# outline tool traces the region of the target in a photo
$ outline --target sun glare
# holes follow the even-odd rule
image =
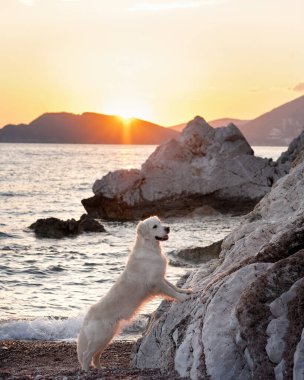
[[[118,116],[127,123],[131,121],[135,118],[146,120],[153,120],[148,108],[146,105],[139,101],[131,100],[120,101],[116,99],[104,105],[103,110],[104,113]]]

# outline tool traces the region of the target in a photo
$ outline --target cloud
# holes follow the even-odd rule
[[[221,3],[224,1],[222,0],[189,0],[187,1],[167,1],[155,2],[151,1],[138,3],[131,7],[130,10],[135,11],[142,11],[155,12],[171,10],[185,9],[189,9],[198,8],[204,5],[211,5]]]
[[[294,91],[299,92],[304,92],[304,82],[301,82],[299,83],[291,89]]]

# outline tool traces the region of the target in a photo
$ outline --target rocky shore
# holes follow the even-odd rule
[[[254,156],[254,152],[238,128],[232,124],[225,127],[215,129],[208,125],[203,118],[197,117],[190,122],[179,136],[159,146],[143,165],[141,169],[119,170],[109,173],[93,184],[94,197],[82,200],[83,205],[89,215],[100,218],[114,220],[131,220],[143,218],[153,214],[163,217],[184,215],[193,213],[197,209],[207,206],[222,213],[226,212],[240,214],[251,211],[256,203],[270,190],[272,186],[288,169],[288,161],[279,165],[271,160]]]
[[[240,227],[225,238],[221,246],[220,256],[202,264],[184,280],[185,287],[192,287],[194,291],[192,297],[181,304],[162,303],[153,316],[144,336],[139,340],[133,358],[134,367],[143,369],[159,368],[163,373],[175,370],[183,377],[193,379],[218,379],[233,380],[256,379],[304,379],[304,196],[304,158],[303,133],[293,145],[297,150],[291,149],[294,153],[292,157],[284,160],[292,168],[289,173],[274,184],[271,190],[244,219]]]
[[[134,342],[114,341],[103,354],[102,370],[94,370],[87,373],[80,371],[76,351],[76,343],[57,342],[45,341],[0,341],[0,380],[7,380],[86,380],[105,379],[109,380],[128,379],[156,380],[175,379],[180,378],[175,374],[162,375],[159,370],[141,370],[130,368],[130,357]]]
[[[95,370],[85,373],[79,370],[75,343],[32,341],[0,341],[0,379],[42,379],[82,380],[107,379],[207,379],[244,380],[248,379],[304,380],[304,146],[304,132],[292,142],[287,152],[275,163],[270,160],[256,159],[234,126],[219,131],[219,135],[239,137],[228,137],[229,165],[233,162],[239,168],[234,173],[231,189],[226,182],[215,194],[206,194],[199,201],[209,201],[215,213],[220,204],[218,194],[227,195],[226,201],[233,192],[241,197],[238,187],[246,193],[245,204],[250,193],[252,204],[263,196],[250,213],[245,216],[241,225],[224,239],[208,247],[198,247],[177,252],[175,256],[184,261],[190,260],[198,264],[198,268],[181,279],[179,286],[192,287],[193,293],[186,301],[179,303],[164,301],[150,318],[149,323],[142,337],[135,343],[114,341],[102,355],[102,371]],[[105,196],[98,192],[114,196],[91,210],[91,215],[122,219],[141,217],[139,210],[144,192],[148,179],[137,181],[146,169],[150,179],[159,180],[162,186],[168,186],[162,175],[178,169],[173,165],[183,168],[183,160],[171,160],[167,146],[177,142],[170,142],[158,148],[143,166],[141,171],[120,171],[109,174],[94,186],[97,194],[92,202]],[[209,132],[213,134],[201,119],[196,119],[184,136],[187,148],[194,152],[200,152],[197,159],[200,164],[208,156],[205,169],[199,173],[202,177],[210,165],[224,165],[224,159],[217,161],[218,150],[213,157],[208,148],[220,149],[207,143],[206,156],[200,155]],[[154,191],[142,214],[161,205],[168,214],[175,201],[178,212],[193,211],[197,198],[193,195],[194,201],[185,208],[180,207],[186,203],[183,190],[176,199],[168,201],[166,209],[160,194],[159,205]],[[233,156],[231,142],[236,142],[243,153]],[[190,181],[187,185],[191,190],[200,185]],[[241,166],[245,162],[252,162],[251,168]],[[150,158],[157,166],[157,170],[149,164]],[[198,140],[203,128],[204,139]],[[177,185],[171,177],[171,188]],[[132,197],[140,201],[132,205]],[[244,205],[240,199],[234,206]],[[184,157],[184,149],[178,151]],[[128,201],[126,208],[121,207]],[[163,162],[169,163],[163,168]]]

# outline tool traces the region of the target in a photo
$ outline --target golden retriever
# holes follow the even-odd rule
[[[79,361],[83,370],[88,371],[91,361],[95,368],[101,368],[99,359],[101,354],[120,329],[122,322],[131,319],[142,305],[152,297],[159,295],[168,298],[180,301],[184,301],[192,291],[189,289],[182,289],[175,286],[165,279],[165,275],[167,264],[167,260],[162,251],[160,245],[160,241],[168,240],[168,235],[170,231],[169,227],[164,227],[155,215],[139,223],[137,227],[137,235],[134,247],[128,259],[125,269],[108,293],[89,309],[85,317],[78,336],[77,351]]]

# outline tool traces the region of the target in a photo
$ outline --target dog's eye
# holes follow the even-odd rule
[[[155,225],[154,224],[153,229],[156,229],[157,227],[157,225]]]

